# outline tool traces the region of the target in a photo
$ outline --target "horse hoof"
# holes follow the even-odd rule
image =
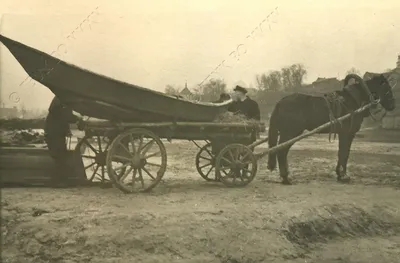
[[[292,185],[291,181],[288,179],[283,179],[281,183],[284,185]]]
[[[349,183],[351,179],[349,179],[351,178],[347,176],[345,177],[338,177],[337,180],[338,182],[343,183]]]

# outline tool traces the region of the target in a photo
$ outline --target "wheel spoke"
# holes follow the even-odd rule
[[[238,171],[237,175],[235,175],[235,178],[238,177],[242,180],[241,181],[245,182],[244,181],[244,179],[242,175],[241,171]]]
[[[205,175],[207,178],[208,176],[213,169],[215,167],[212,166]]]
[[[107,151],[108,149],[111,144],[112,140],[110,138],[106,143],[106,145],[104,151]]]
[[[152,166],[161,167],[161,165],[160,164],[150,163],[152,162],[147,162],[146,165]]]
[[[119,182],[123,182],[129,174],[133,169],[132,165],[129,169],[124,172],[122,176],[120,176],[120,178],[118,180]]]
[[[231,173],[231,169],[229,173],[226,173],[225,169],[222,169],[222,171],[226,176],[230,176],[228,175]]]
[[[150,172],[144,167],[141,169],[144,169],[142,170],[146,172],[144,173],[146,173],[155,181],[156,180],[154,176],[152,176]]]
[[[226,162],[228,163],[226,164],[232,164],[232,161],[227,159],[224,157],[220,158],[222,159]]]
[[[99,148],[99,152],[102,152],[102,150],[100,136],[97,136],[97,139]]]
[[[97,173],[98,170],[100,166],[98,165],[97,164],[96,168],[95,168],[93,173],[89,180],[90,181],[92,181]]]
[[[235,160],[235,156],[234,158],[233,154],[231,150],[228,151],[230,158],[231,156],[231,160],[234,161]]]
[[[81,155],[81,157],[91,159],[95,159],[96,157],[95,156],[85,155]]]
[[[239,177],[243,183],[245,181],[242,174],[240,173],[239,172]]]
[[[146,159],[159,155],[161,152],[159,151],[145,156],[142,158]]]
[[[122,146],[123,149],[132,157],[133,157],[130,151],[129,152],[129,148],[128,150],[124,144],[120,142],[119,145]]]
[[[85,170],[91,167],[97,163],[95,162],[91,163],[91,164],[84,167]]]
[[[201,156],[198,157],[200,158],[208,161],[212,161],[212,159]]]
[[[241,150],[237,149],[235,151],[235,159],[233,160],[239,160],[240,151]]]
[[[222,172],[223,171],[230,170],[232,169],[229,167],[221,167]]]
[[[207,153],[208,153],[211,158],[213,155],[207,148],[206,146],[204,149]]]
[[[130,142],[132,146],[133,151],[133,155],[137,154],[136,153],[136,149],[134,139],[132,135],[132,134],[129,135],[130,139]],[[129,147],[129,141],[128,143],[128,149]]]
[[[209,166],[213,164],[209,163],[204,165],[203,165],[199,167],[201,169]]]
[[[94,153],[98,153],[98,152],[85,138],[84,142]]]
[[[139,177],[141,181],[142,188],[145,188],[144,180],[142,175],[142,171],[143,170],[139,169]]]
[[[240,161],[244,161],[250,154],[252,152],[248,152],[243,156],[242,157],[241,159],[240,157]]]
[[[150,149],[153,145],[155,142],[156,141],[152,140],[150,142],[146,144],[143,148],[143,152],[140,154],[143,156],[147,153],[148,149],[149,151]]]
[[[137,170],[139,169],[135,168],[133,172],[131,186],[132,191],[134,191],[134,189],[136,181]]]
[[[144,138],[142,134],[139,138],[139,144],[137,149],[137,153],[140,153],[141,150],[143,145],[143,140]]]
[[[114,160],[124,160],[128,162],[132,161],[131,160],[130,158],[124,156],[118,155],[114,155],[113,161]]]
[[[101,171],[102,169],[101,174],[101,179],[103,183],[105,180],[105,166],[101,166]]]

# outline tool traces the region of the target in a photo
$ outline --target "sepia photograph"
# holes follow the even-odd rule
[[[400,259],[400,83],[400,0],[249,0],[116,0],[55,1],[41,0],[0,0],[0,138],[1,262],[10,263],[280,263],[398,263]]]

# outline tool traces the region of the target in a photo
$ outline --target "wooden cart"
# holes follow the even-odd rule
[[[167,168],[167,154],[163,140],[190,140],[200,149],[195,158],[196,169],[203,178],[208,181],[220,181],[229,186],[245,186],[253,180],[257,170],[257,163],[254,158],[242,180],[227,176],[230,172],[222,165],[234,150],[245,148],[250,155],[251,150],[240,143],[250,144],[255,134],[265,131],[265,125],[261,123],[198,123],[194,122],[134,123],[115,123],[108,121],[88,121],[83,123],[81,129],[85,131],[85,136],[80,140],[75,149],[76,153],[81,156],[85,165],[85,170],[89,181],[98,181],[105,182],[109,180],[118,188],[124,192],[129,193],[141,191],[149,191],[158,184],[164,175]],[[222,141],[224,145],[231,145],[227,150],[220,146]],[[206,144],[202,147],[197,141],[202,141]],[[217,141],[219,145],[219,150],[215,152]]]
[[[284,143],[268,149],[257,154],[253,152],[254,148],[268,141],[268,138],[259,139],[252,143],[246,145],[242,142],[251,141],[254,134],[266,130],[263,123],[198,123],[190,122],[162,123],[128,123],[96,122],[85,122],[85,136],[76,147],[76,151],[84,158],[90,158],[94,162],[84,168],[96,167],[88,180],[93,180],[98,170],[101,169],[101,180],[106,180],[106,174],[113,184],[124,192],[129,193],[140,191],[148,191],[157,185],[163,177],[167,167],[167,154],[164,144],[161,139],[176,139],[193,141],[200,149],[196,157],[196,167],[200,175],[208,181],[220,181],[228,187],[238,187],[247,185],[253,180],[257,172],[257,163],[259,159],[264,157],[271,153],[279,151],[300,140],[310,136],[331,126],[333,122],[329,122],[311,131],[305,133]],[[375,105],[378,102],[373,102],[353,112],[339,118],[335,121],[340,122]],[[213,141],[219,141],[223,140],[224,147],[213,152]],[[95,153],[94,156],[88,156],[83,152],[88,149]],[[207,144],[201,147],[195,142],[201,140]],[[150,179],[150,183],[144,184],[145,174]],[[157,151],[149,153],[149,150],[154,145]],[[150,172],[149,167],[155,167],[155,172]],[[98,148],[94,147],[93,140],[97,141]],[[128,182],[124,181],[129,177]],[[158,160],[157,164],[154,160]]]

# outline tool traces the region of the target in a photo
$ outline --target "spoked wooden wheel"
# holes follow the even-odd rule
[[[85,171],[86,176],[88,181],[93,182],[97,181],[104,182],[110,181],[107,174],[107,170],[105,168],[107,151],[109,147],[110,143],[109,139],[105,137],[99,136],[85,136],[78,143],[75,148],[75,153],[80,155],[82,159]]]
[[[207,144],[200,148],[200,149],[196,156],[196,168],[201,177],[208,181],[218,181],[215,171],[215,156],[212,152],[212,148],[211,143],[207,143]]]
[[[76,154],[80,155],[83,163],[86,176],[89,182],[99,182],[104,183],[111,182],[106,167],[106,157],[111,143],[111,139],[107,137],[101,136],[86,136],[80,140],[76,146],[75,150]]]
[[[110,147],[106,162],[109,176],[117,188],[126,193],[143,192],[148,191],[155,187],[161,180],[166,170],[167,164],[167,155],[163,142],[153,133],[144,129],[132,129],[124,132],[117,136],[113,141]]]
[[[245,186],[251,182],[254,178],[257,172],[257,160],[251,149],[244,145],[240,144],[231,144],[222,149],[222,151],[217,155],[216,162],[216,173],[221,181],[227,186],[232,187],[236,187]]]

